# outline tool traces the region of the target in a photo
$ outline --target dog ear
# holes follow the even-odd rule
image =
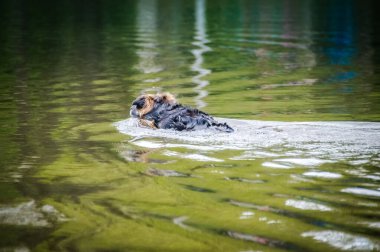
[[[174,95],[173,95],[169,93],[165,93],[158,95],[162,98],[159,100],[165,103],[176,103],[176,99],[175,99]]]

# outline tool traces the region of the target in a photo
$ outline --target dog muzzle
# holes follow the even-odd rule
[[[133,117],[138,118],[139,117],[139,113],[138,113],[136,105],[133,105],[130,110],[130,116]]]

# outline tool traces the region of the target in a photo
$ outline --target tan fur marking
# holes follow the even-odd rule
[[[149,94],[148,95],[144,95],[145,99],[144,107],[138,111],[139,113],[139,117],[142,118],[153,109],[154,103],[154,96]]]
[[[154,125],[154,121],[144,120],[146,119],[140,119],[139,122],[141,126],[149,127],[150,128],[156,129],[158,128]]]
[[[168,93],[159,93],[155,95],[150,94],[146,94],[141,96],[142,97],[145,99],[144,107],[142,109],[138,110],[139,116],[139,118],[144,118],[144,116],[150,112],[153,109],[155,101],[155,98],[160,98],[166,103],[176,103],[176,99],[175,98],[172,94]]]

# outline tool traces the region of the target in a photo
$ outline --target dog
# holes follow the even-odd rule
[[[179,104],[171,93],[159,93],[155,95],[151,94],[140,95],[137,99],[133,101],[130,111],[131,117],[139,119],[140,125],[155,129],[171,129],[179,131],[185,131],[200,130],[209,128],[224,132],[230,133],[235,130],[226,123],[219,123],[208,114],[199,110]]]

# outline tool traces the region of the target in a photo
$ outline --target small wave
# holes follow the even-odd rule
[[[169,156],[181,157],[181,158],[194,160],[197,161],[219,162],[223,162],[223,160],[206,156],[207,155],[195,154],[184,154],[172,151],[166,151],[165,150],[164,155]]]
[[[285,202],[286,207],[287,206],[292,206],[292,207],[304,210],[308,210],[325,211],[332,211],[333,209],[327,206],[320,204],[312,202],[310,202],[302,200],[296,200],[290,199]]]
[[[294,167],[290,166],[274,162],[264,162],[262,165],[262,166],[272,168],[285,169],[289,169]]]
[[[306,232],[301,235],[303,237],[311,237],[315,240],[326,243],[333,247],[344,250],[355,251],[359,250],[360,251],[369,251],[376,250],[380,249],[380,245],[371,241],[367,238],[353,235],[337,231],[327,230],[325,231],[314,231]]]
[[[304,176],[313,177],[321,178],[334,179],[341,178],[344,176],[340,175],[342,174],[329,172],[319,171],[309,171],[311,172],[307,172],[303,173]]]
[[[373,190],[364,188],[352,187],[350,188],[346,188],[341,190],[342,192],[354,194],[366,196],[380,197],[380,191],[378,190]]]

